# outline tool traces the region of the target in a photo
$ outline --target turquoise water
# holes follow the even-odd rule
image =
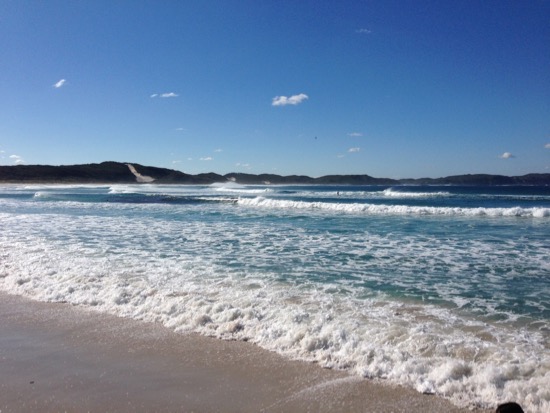
[[[7,185],[0,187],[0,289],[46,301],[64,301],[115,314],[158,322],[178,331],[193,331],[226,339],[248,340],[292,358],[308,360],[370,378],[379,378],[441,395],[462,406],[489,406],[511,399],[521,402],[530,412],[550,410],[550,187],[417,187],[281,186],[243,186],[230,184],[206,186],[121,185],[111,186],[39,186]]]

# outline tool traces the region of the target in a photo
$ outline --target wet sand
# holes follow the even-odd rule
[[[66,304],[42,303],[0,293],[0,412],[155,412],[408,412],[440,412],[457,413],[471,411],[458,409],[442,398],[351,376],[344,372],[322,369],[314,364],[287,360],[278,355],[261,349],[250,343],[218,340],[193,334],[177,334],[159,325],[100,314]]]

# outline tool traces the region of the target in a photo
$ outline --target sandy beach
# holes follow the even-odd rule
[[[246,342],[225,341],[191,334],[177,334],[159,325],[114,317],[65,304],[42,303],[2,293],[0,297],[0,409],[3,413],[25,411],[74,412],[89,411],[130,412],[134,411],[239,412],[464,412],[440,398],[353,377],[343,372],[322,369],[315,365],[286,359]]]

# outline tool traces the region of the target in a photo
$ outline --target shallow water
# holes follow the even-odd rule
[[[504,400],[517,400],[530,412],[550,411],[550,187],[438,187],[244,186],[229,184],[206,186],[127,185],[105,186],[42,186],[6,185],[0,187],[0,289],[46,301],[66,301],[119,315],[160,322],[178,331],[194,331],[222,338],[248,340],[292,358],[315,361],[324,366],[351,370],[364,377],[381,378],[426,392],[441,394],[460,406],[492,406]]]

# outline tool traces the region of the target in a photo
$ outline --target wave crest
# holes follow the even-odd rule
[[[242,206],[265,208],[288,209],[303,209],[329,211],[351,213],[358,213],[378,215],[423,215],[446,216],[477,216],[500,217],[530,217],[541,218],[550,217],[550,208],[523,208],[519,207],[505,208],[490,208],[480,207],[474,208],[417,206],[351,203],[342,203],[299,201],[271,199],[263,197],[257,197],[255,198],[239,198],[237,203]]]
[[[399,191],[392,188],[388,188],[383,191],[384,196],[388,197],[397,198],[419,198],[436,197],[440,197],[451,196],[450,192],[443,191],[435,192],[419,192]]]

